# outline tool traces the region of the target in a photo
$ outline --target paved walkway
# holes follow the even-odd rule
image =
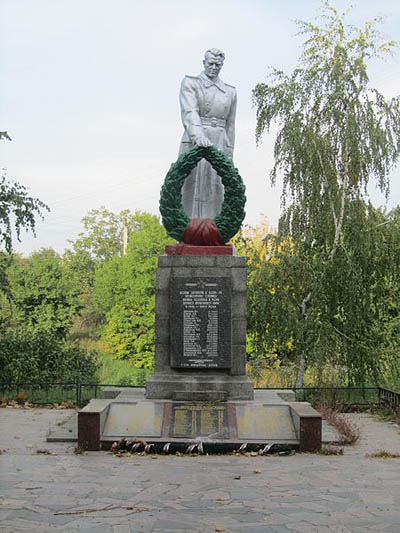
[[[400,428],[376,420],[366,415],[347,415],[358,420],[363,432],[362,442],[351,448],[346,448],[343,456],[328,456],[305,454],[290,456],[213,456],[207,457],[145,456],[115,457],[106,451],[73,455],[74,446],[63,443],[46,443],[45,438],[49,428],[70,415],[71,411],[1,409],[0,417],[0,532],[31,531],[85,531],[118,533],[165,532],[315,532],[380,531],[398,533],[400,529],[400,459],[369,459],[364,455],[385,447],[387,451],[400,453]],[[47,450],[55,455],[37,454],[38,450]]]

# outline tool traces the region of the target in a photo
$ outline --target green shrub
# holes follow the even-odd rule
[[[17,328],[12,330],[8,330],[0,334],[0,370],[1,382],[6,383],[17,382],[22,383],[27,382],[32,383],[79,382],[96,382],[97,364],[95,354],[84,350],[78,346],[78,342],[61,340],[58,336],[47,332],[25,328]]]
[[[61,257],[53,249],[43,249],[33,253],[27,258],[16,257],[11,263],[7,271],[7,279],[10,303],[12,300],[13,313],[8,325],[12,327],[23,328],[29,327],[33,330],[47,331],[52,337],[56,335],[61,339],[66,338],[76,316],[82,305],[78,299],[79,289],[74,283],[74,279],[68,272],[64,271]]]

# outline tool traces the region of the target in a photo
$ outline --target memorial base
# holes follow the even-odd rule
[[[199,402],[187,402],[179,400],[149,400],[144,397],[144,389],[105,390],[105,395],[111,397],[101,400],[93,400],[75,416],[67,426],[57,426],[47,437],[48,442],[67,441],[77,441],[82,449],[92,450],[109,449],[113,443],[125,439],[135,446],[135,452],[160,453],[188,452],[196,443],[198,453],[221,453],[242,450],[263,452],[276,445],[282,445],[302,451],[315,451],[321,448],[322,427],[320,414],[305,402],[295,402],[293,391],[272,391],[262,390],[256,391],[254,401]]]
[[[247,283],[245,258],[231,255],[203,256],[179,255],[165,255],[159,257],[156,284],[155,335],[155,368],[146,385],[146,399],[156,399],[193,401],[207,397],[213,400],[252,400],[254,396],[252,383],[246,374],[246,355]],[[226,248],[230,247],[193,247],[198,248]]]
[[[147,382],[146,387],[146,397],[149,399],[164,399],[192,401],[212,401],[239,400],[252,400],[254,396],[252,381],[246,375],[234,376],[224,373],[211,372],[209,371],[192,373],[188,372],[175,372],[171,369],[168,373],[161,372],[157,372],[152,375]]]
[[[167,453],[171,450],[189,453],[197,446],[198,453],[218,453],[248,449],[262,453],[274,444],[297,448],[301,451],[317,451],[321,445],[321,417],[308,403],[294,402],[294,393],[279,394],[272,391],[257,391],[255,397],[252,384],[246,373],[246,267],[245,258],[231,255],[215,255],[193,256],[189,255],[159,256],[156,286],[155,355],[155,369],[144,389],[109,390],[104,400],[92,400],[77,416],[77,441],[81,448],[91,450],[108,449],[115,441],[125,442],[129,440],[130,450]],[[63,440],[67,431],[59,430],[63,435],[50,435],[47,440]]]

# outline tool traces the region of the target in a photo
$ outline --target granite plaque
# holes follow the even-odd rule
[[[172,278],[170,287],[171,293],[171,367],[194,369],[200,368],[219,369],[231,368],[231,279],[221,277],[209,278]]]
[[[170,438],[194,438],[202,436],[212,439],[223,438],[229,438],[229,429],[227,407],[226,405],[190,404],[178,404],[172,404],[172,413],[169,435]]]

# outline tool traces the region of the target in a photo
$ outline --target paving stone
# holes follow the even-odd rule
[[[367,417],[360,418],[368,439],[346,450],[343,457],[330,457],[302,453],[287,457],[210,456],[194,457],[159,456],[156,461],[147,456],[117,458],[106,452],[90,452],[76,457],[69,443],[57,443],[57,456],[35,455],[22,442],[32,443],[35,449],[49,447],[45,440],[48,427],[63,419],[63,411],[40,410],[42,415],[33,415],[34,411],[4,410],[0,413],[2,432],[20,435],[21,439],[7,438],[10,451],[0,456],[0,531],[90,531],[114,533],[164,531],[214,533],[216,525],[224,526],[227,532],[325,532],[332,531],[337,533],[379,531],[400,532],[400,492],[399,461],[389,460],[385,461],[365,458],[365,450],[379,431],[384,431],[387,449],[396,450],[400,443],[399,430]],[[56,511],[67,511],[104,508],[108,505],[120,507],[81,515],[54,515]],[[139,508],[147,511],[135,512]]]
[[[230,531],[236,531],[242,533],[261,533],[265,532],[272,533],[270,532],[281,533],[289,533],[289,530],[284,526],[263,526],[259,524],[248,525],[242,524],[236,528],[230,528]]]
[[[4,509],[0,509],[0,525],[2,521],[8,519],[11,515],[13,512],[13,510]]]
[[[57,528],[48,526],[48,527],[42,524],[36,523],[36,524],[29,520],[19,519],[15,518],[11,520],[5,520],[0,523],[2,530],[3,531],[8,533],[12,532],[23,531],[36,531],[45,532],[53,530],[54,531],[59,529]]]
[[[315,513],[311,511],[300,511],[295,516],[296,521],[301,521],[308,522],[313,525],[317,526],[329,525],[327,524],[332,523],[331,517],[326,514],[319,513]]]
[[[350,530],[345,526],[344,525],[336,524],[331,524],[329,527],[330,529],[336,533],[349,533]]]
[[[159,529],[160,531],[175,530],[181,531],[187,529],[191,527],[193,527],[194,524],[187,521],[168,520],[162,519],[163,520],[158,520],[154,522],[153,527],[155,530]]]
[[[399,529],[399,526],[393,526],[393,524],[383,523],[384,524],[381,523],[369,528],[370,531],[381,531],[393,533],[398,533]]]
[[[79,519],[71,521],[71,517],[69,517],[69,522],[63,527],[63,531],[68,531],[66,532],[75,531],[83,531],[86,533],[108,533],[112,532],[112,528],[108,526],[103,526],[95,523],[87,519]]]
[[[216,502],[213,500],[195,499],[197,500],[185,501],[181,501],[181,506],[182,504],[185,508],[194,509],[215,509],[216,507]]]
[[[321,513],[325,513],[329,511],[329,509],[326,504],[324,504],[313,502],[303,502],[301,503],[296,503],[296,505],[297,509],[301,508],[302,509],[308,509],[315,512]]]
[[[113,533],[130,533],[131,531],[131,527],[128,525],[116,525],[118,526],[113,526]]]
[[[292,523],[287,525],[287,527],[290,531],[302,533],[319,533],[320,527],[322,526],[315,526],[307,522],[295,522],[297,523]]]
[[[13,512],[10,519],[20,519],[32,522],[33,524],[40,523],[46,524],[49,526],[53,524],[56,525],[64,525],[71,520],[70,516],[62,515],[56,515],[52,513],[45,512],[41,514],[37,512],[24,509],[20,509]]]

